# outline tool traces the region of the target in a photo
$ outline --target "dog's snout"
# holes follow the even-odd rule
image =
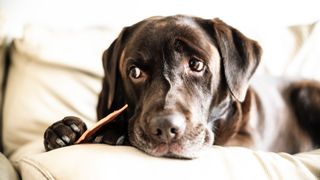
[[[185,130],[186,126],[186,124],[185,120],[184,115],[176,113],[178,114],[174,114],[168,115],[155,117],[151,119],[150,124],[151,136],[152,134],[153,138],[161,142],[168,143],[169,143],[180,138],[183,134]]]

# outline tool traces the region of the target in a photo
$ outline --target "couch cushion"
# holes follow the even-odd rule
[[[70,180],[91,179],[115,179],[119,180],[126,179],[150,179],[154,180],[173,179],[184,179],[188,180],[203,179],[311,179],[316,179],[320,178],[320,149],[315,151],[298,154],[293,156],[285,153],[270,153],[254,151],[243,148],[235,147],[230,147],[226,148],[215,146],[204,152],[200,158],[193,160],[185,160],[161,158],[152,157],[132,147],[116,146],[112,146],[100,144],[86,144],[82,145],[76,145],[54,150],[49,152],[26,156],[18,162],[18,168],[21,173],[22,179],[28,180],[39,179],[66,179]]]
[[[292,33],[296,35],[296,44],[294,56],[292,56],[286,67],[285,66],[283,75],[288,76],[296,76],[298,75],[302,77],[315,79],[320,80],[320,73],[319,69],[320,63],[319,58],[320,60],[320,53],[319,49],[320,45],[320,20],[310,25],[298,26],[292,26],[290,29]]]
[[[101,59],[103,51],[107,48],[116,34],[106,29],[92,29],[77,31],[64,31],[54,30],[36,27],[28,27],[23,38],[14,40],[12,53],[12,63],[9,74],[4,107],[4,120],[3,124],[4,128],[3,132],[5,153],[10,154],[16,149],[26,143],[43,136],[44,130],[54,122],[61,119],[65,116],[73,115],[82,118],[89,125],[96,120],[96,112],[97,98],[101,88],[101,79],[103,75],[102,64]]]
[[[288,26],[290,27],[276,26],[272,24],[267,24],[267,26],[258,28],[254,26],[256,25],[244,27],[243,28],[244,33],[250,37],[258,41],[263,49],[262,58],[260,65],[258,69],[258,73],[276,76],[286,76],[310,78],[320,80],[320,73],[318,69],[320,65],[319,56],[320,58],[320,51],[318,51],[320,40],[320,20],[311,24]]]
[[[12,165],[6,157],[1,153],[0,154],[0,179],[5,180],[18,180],[19,178],[18,174],[17,174]]]

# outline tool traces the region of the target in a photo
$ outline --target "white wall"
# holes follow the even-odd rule
[[[262,1],[258,0],[209,0],[205,1],[197,0],[161,0],[157,1],[147,0],[116,0],[112,1],[108,0],[0,0],[0,22],[2,21],[1,29],[12,36],[20,35],[23,24],[43,24],[56,27],[60,27],[77,28],[85,26],[95,26],[100,25],[114,28],[118,28],[129,25],[146,17],[156,15],[187,14],[194,15],[208,18],[219,17],[225,21],[236,26],[246,24],[249,26],[262,26],[269,23],[284,25],[302,23],[306,23],[320,19],[319,0],[302,0],[298,1],[292,0],[266,0]]]

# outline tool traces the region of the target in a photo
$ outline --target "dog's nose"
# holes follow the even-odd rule
[[[185,130],[186,126],[185,118],[182,114],[176,113],[176,114],[154,117],[150,122],[150,128],[152,136],[157,140],[161,141],[162,142],[169,143],[173,140],[177,140],[178,139],[182,136]]]

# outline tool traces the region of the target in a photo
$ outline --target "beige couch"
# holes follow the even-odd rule
[[[53,29],[42,27],[28,26],[22,37],[13,40],[11,55],[11,63],[4,101],[3,114],[3,136],[4,153],[9,159],[22,179],[76,179],[165,179],[292,179],[320,179],[320,149],[314,151],[291,155],[283,153],[260,152],[238,147],[224,147],[214,146],[202,154],[200,158],[193,160],[181,160],[151,157],[132,147],[114,146],[99,144],[93,144],[77,145],[46,152],[43,147],[43,132],[49,125],[65,116],[70,115],[81,117],[90,126],[95,122],[96,118],[95,110],[97,102],[97,97],[101,87],[101,79],[103,75],[101,63],[101,54],[115,37],[119,31],[113,31],[106,29],[91,29],[71,31]],[[263,28],[251,29],[241,29],[254,38],[260,41],[264,49],[263,63],[257,74],[287,75],[302,76],[320,80],[320,74],[318,70],[320,53],[317,49],[320,45],[320,22],[308,25],[285,27],[275,27],[272,32],[265,32]],[[3,172],[10,174],[12,179],[17,177],[7,163]],[[274,33],[266,37],[266,33]]]
[[[5,39],[2,37],[0,37],[0,88],[0,113],[0,133],[2,128],[2,122],[1,124],[2,119],[2,115],[1,117],[2,111],[2,98],[3,100],[2,93],[3,93],[2,89],[3,81],[5,78],[5,54],[6,49],[5,46]],[[15,171],[14,168],[7,158],[4,154],[0,153],[0,179],[9,179],[16,180],[18,179],[18,175]],[[1,139],[0,142],[1,152],[2,150],[2,135],[0,135]]]

